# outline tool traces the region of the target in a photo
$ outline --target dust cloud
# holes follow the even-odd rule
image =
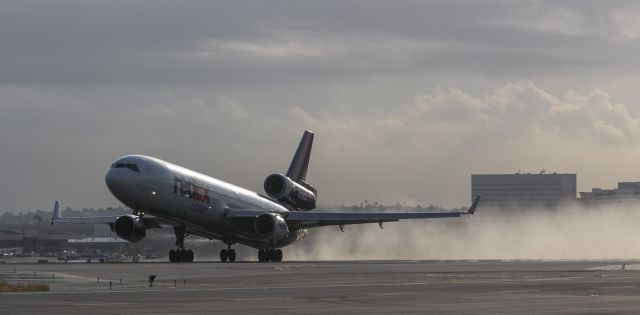
[[[379,260],[394,259],[409,260],[502,259],[634,259],[640,257],[640,210],[631,206],[620,206],[604,208],[587,208],[570,205],[559,210],[537,209],[508,213],[479,210],[473,218],[463,218],[404,221],[385,223],[382,230],[375,224],[345,226],[344,234],[336,226],[311,229],[307,238],[285,249],[287,260]]]

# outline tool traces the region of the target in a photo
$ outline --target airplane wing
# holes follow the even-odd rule
[[[301,228],[309,228],[314,227],[336,225],[341,227],[344,225],[356,224],[377,223],[381,225],[384,222],[390,222],[409,219],[420,219],[443,218],[459,217],[464,215],[468,215],[472,216],[475,212],[481,197],[478,195],[474,200],[473,204],[467,211],[449,212],[356,212],[289,212],[285,220],[293,226]]]
[[[59,201],[55,201],[53,215],[51,220],[51,224],[107,224],[113,227],[113,225],[120,215],[106,216],[82,217],[62,217],[60,213],[59,205]],[[154,217],[149,215],[145,215],[143,219],[145,224],[148,228],[160,228],[160,222]]]
[[[449,212],[349,212],[314,212],[292,211],[282,215],[290,226],[297,228],[307,228],[332,225],[341,227],[345,225],[356,224],[377,223],[381,225],[384,222],[390,222],[408,219],[420,219],[443,218],[459,217],[464,215],[468,215],[472,216],[475,212],[480,200],[481,196],[477,195],[471,207],[467,211]],[[226,216],[230,220],[241,219],[256,218],[256,210],[237,210],[228,210]]]

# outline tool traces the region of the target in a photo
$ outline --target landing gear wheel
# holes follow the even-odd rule
[[[220,258],[221,262],[226,262],[229,257],[229,251],[228,253],[227,249],[222,249],[220,252]]]
[[[236,252],[233,248],[232,250],[232,245],[236,243],[236,239],[234,235],[229,235],[225,236],[221,239],[225,245],[227,245],[226,249],[221,250],[220,254],[220,258],[222,262],[226,262],[227,260],[232,263],[235,262],[237,255],[236,256]]]
[[[276,258],[277,258],[276,255],[276,250],[274,249],[270,249],[268,252],[269,261],[273,262],[277,261]]]
[[[176,239],[176,243],[175,243],[178,248],[177,250],[170,250],[169,255],[170,262],[193,262],[194,258],[194,254],[192,250],[184,250],[184,238],[187,232],[185,226],[174,226],[173,228]]]
[[[270,250],[266,249],[261,249],[260,251],[259,249],[258,257],[260,262],[269,262],[270,260],[271,255],[270,254]]]
[[[274,257],[272,257],[272,261],[274,261],[281,262],[283,258],[283,253],[281,249],[277,249],[276,248]]]
[[[194,258],[194,254],[192,250],[189,250],[180,249],[176,250],[170,250],[169,254],[169,258],[170,262],[174,263],[177,262],[193,262]]]

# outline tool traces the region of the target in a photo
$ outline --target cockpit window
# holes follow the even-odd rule
[[[111,168],[126,168],[131,170],[135,172],[139,172],[139,169],[137,165],[132,163],[115,163],[111,165]]]

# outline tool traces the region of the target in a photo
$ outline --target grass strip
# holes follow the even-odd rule
[[[34,292],[49,291],[49,286],[46,284],[24,284],[26,283],[10,284],[5,281],[0,281],[0,293],[3,292]]]

